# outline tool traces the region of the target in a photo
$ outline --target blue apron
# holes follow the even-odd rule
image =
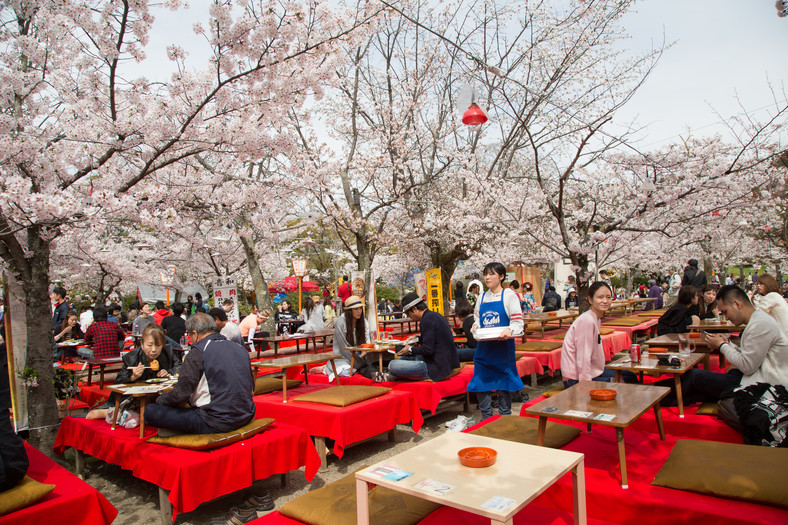
[[[517,374],[514,338],[503,341],[478,341],[474,357],[474,375],[466,390],[470,392],[485,392],[498,390],[512,392],[520,391],[524,386],[522,380]],[[482,328],[498,327],[509,327],[509,317],[505,311],[502,292],[500,302],[484,302],[484,295],[482,295],[479,313],[480,324]]]

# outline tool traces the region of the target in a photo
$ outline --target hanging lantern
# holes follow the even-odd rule
[[[488,118],[482,109],[475,103],[471,103],[470,105],[463,115],[462,120],[463,124],[471,126],[477,126],[483,124],[487,122]]]

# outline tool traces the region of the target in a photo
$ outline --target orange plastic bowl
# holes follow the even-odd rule
[[[617,391],[612,389],[594,389],[589,391],[589,394],[592,399],[602,401],[608,401],[616,399]]]
[[[557,312],[548,312],[548,316],[553,317],[557,316]]]
[[[653,347],[649,348],[649,354],[660,353],[668,353],[671,351],[667,348],[661,347]]]
[[[374,347],[374,343],[365,343],[360,345],[361,348],[372,348]]]
[[[497,459],[497,451],[493,449],[485,447],[472,447],[463,449],[458,452],[458,456],[461,463],[466,466],[474,468],[481,468],[493,465]]]
[[[702,335],[698,332],[691,332],[690,331],[689,336],[691,339],[699,339],[701,336]]]

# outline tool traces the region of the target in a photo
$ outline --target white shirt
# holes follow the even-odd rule
[[[520,306],[520,301],[517,295],[514,291],[503,287],[501,293],[493,294],[488,290],[482,294],[482,301],[477,301],[474,314],[475,319],[474,326],[479,327],[479,315],[480,307],[482,302],[486,303],[500,301],[502,292],[504,295],[504,308],[509,318],[509,328],[513,334],[522,333],[524,324],[522,310]]]
[[[782,296],[775,292],[771,292],[764,296],[756,296],[756,308],[765,312],[772,316],[782,328],[784,333],[788,335],[788,304]]]

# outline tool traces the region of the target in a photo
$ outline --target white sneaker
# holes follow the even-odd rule
[[[464,430],[466,428],[469,418],[464,416],[460,415],[456,418],[446,423],[445,426],[447,427],[448,431],[457,432]]]

